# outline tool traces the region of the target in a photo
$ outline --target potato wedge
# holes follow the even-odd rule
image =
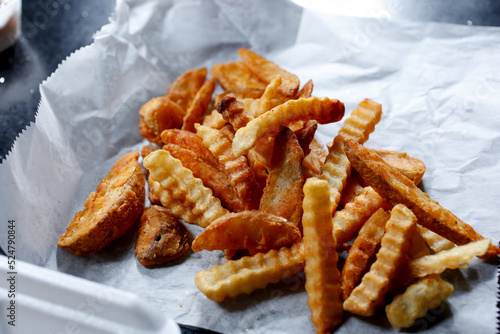
[[[190,131],[191,132],[195,132],[194,123],[202,123],[202,118],[206,112],[212,100],[212,96],[215,89],[215,79],[211,78],[204,83],[196,94],[194,98],[186,112],[183,119],[182,130]]]
[[[143,137],[156,144],[163,145],[160,136],[163,130],[180,128],[182,126],[182,122],[185,112],[179,105],[164,97],[156,97],[144,104],[139,111],[140,118],[139,131]]]
[[[250,88],[266,88],[266,83],[258,78],[244,62],[238,61],[234,62],[231,62],[214,65],[211,69],[211,75],[217,80],[224,90],[230,90]]]
[[[258,252],[265,252],[271,249],[278,249],[284,246],[289,245],[300,240],[301,237],[299,229],[293,224],[281,217],[260,211],[254,210],[249,210],[236,213],[230,213],[216,220],[201,233],[196,238],[192,244],[193,251],[197,252],[203,250],[245,249]]]
[[[161,206],[153,205],[145,208],[139,221],[139,226],[135,243],[135,252],[137,260],[144,266],[153,266],[160,265],[178,258],[184,254],[189,248],[188,236],[189,237],[188,231],[181,221],[176,217],[167,209]]]
[[[202,86],[205,81],[207,73],[207,68],[199,68],[197,69],[192,69],[185,72],[181,75],[175,79],[175,80],[169,87],[165,96],[168,99],[176,103],[186,112],[194,99],[197,93]]]
[[[85,256],[98,252],[114,240],[119,238],[137,221],[143,210],[145,195],[145,182],[141,167],[138,162],[139,153],[134,151],[126,154],[119,158],[105,178],[101,180],[95,191],[90,194],[84,205],[84,210],[77,212],[75,216],[70,223],[66,231],[57,242],[58,246],[76,255]]]

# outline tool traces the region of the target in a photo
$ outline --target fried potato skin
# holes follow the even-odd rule
[[[412,181],[407,178],[396,169],[385,162],[381,157],[371,150],[361,145],[350,139],[346,139],[345,144],[346,153],[350,162],[367,183],[371,185],[385,200],[393,205],[401,203],[410,208],[418,218],[419,224],[459,245],[463,245],[473,241],[485,239],[469,225],[461,220],[447,209],[445,209],[418,188]],[[485,257],[496,257],[500,252],[498,246],[491,244]]]
[[[139,131],[143,137],[156,144],[162,145],[160,135],[163,130],[174,128],[180,128],[182,125],[183,119],[185,112],[180,106],[164,97],[157,97],[148,101],[140,108],[139,112],[140,118]]]
[[[196,132],[194,125],[196,123],[202,123],[202,117],[206,112],[211,102],[213,93],[215,89],[215,79],[211,78],[204,83],[196,94],[183,119],[182,130],[184,130],[192,132]]]
[[[178,258],[184,254],[189,248],[189,244],[188,240],[189,236],[187,229],[180,220],[176,217],[167,209],[161,206],[153,205],[145,208],[139,221],[139,226],[135,243],[135,252],[138,262],[145,266],[153,266],[160,265]]]
[[[278,249],[283,246],[289,245],[300,240],[300,230],[293,224],[281,217],[264,212],[255,210],[248,210],[235,213],[230,213],[223,216],[212,222],[192,243],[192,249],[196,252],[203,250],[246,249],[259,252],[274,249]]]
[[[138,162],[139,153],[134,151],[126,154],[119,158],[105,178],[100,182],[95,191],[90,194],[84,205],[84,210],[77,212],[66,231],[57,242],[58,246],[76,255],[85,256],[98,252],[114,240],[120,237],[137,221],[143,210],[145,195],[145,182],[141,167]]]

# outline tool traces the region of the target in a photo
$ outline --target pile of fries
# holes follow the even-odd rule
[[[364,145],[382,117],[382,106],[367,98],[345,117],[344,104],[336,99],[314,96],[312,79],[301,87],[298,77],[250,50],[243,48],[238,51],[241,60],[212,66],[209,80],[206,68],[189,70],[172,83],[166,95],[152,99],[141,108],[139,130],[152,144],[142,149],[143,164],[147,171],[150,203],[164,207],[180,220],[206,228],[191,242],[193,251],[224,251],[227,262],[198,273],[194,279],[198,289],[210,299],[217,302],[256,290],[303,272],[312,322],[320,334],[330,332],[342,324],[344,311],[367,318],[385,305],[386,316],[394,328],[410,327],[431,308],[435,308],[453,292],[453,286],[438,276],[446,269],[466,269],[473,257],[490,258],[498,256],[500,249],[418,188],[426,168],[423,162],[404,153],[368,148]],[[342,121],[342,127],[326,149],[314,137],[318,125]],[[215,95],[218,83],[223,91]],[[338,256],[347,258],[342,266]]]

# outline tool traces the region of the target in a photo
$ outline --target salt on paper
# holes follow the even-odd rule
[[[337,98],[346,104],[346,115],[365,97],[382,103],[384,114],[366,146],[402,151],[425,161],[427,168],[422,187],[429,195],[497,244],[500,229],[495,219],[500,213],[498,190],[500,119],[499,115],[500,65],[494,57],[500,52],[500,32],[498,28],[461,26],[448,24],[401,22],[390,17],[358,18],[302,10],[287,1],[118,1],[112,21],[96,34],[94,43],[72,54],[40,87],[42,97],[35,123],[20,135],[12,151],[0,167],[0,181],[3,187],[0,199],[4,219],[17,221],[17,251],[21,260],[135,293],[179,322],[225,332],[313,333],[302,274],[248,295],[218,303],[209,300],[194,286],[194,275],[224,261],[222,254],[215,252],[189,253],[163,268],[147,269],[137,263],[133,249],[134,230],[114,243],[112,248],[86,258],[77,257],[57,247],[56,242],[86,198],[120,155],[145,144],[137,131],[139,107],[152,97],[164,95],[169,83],[185,70],[237,59],[237,49],[243,45],[259,52],[301,78],[302,84],[311,78],[314,83],[314,95]],[[477,332],[494,332],[496,327],[496,265],[475,258],[468,270],[447,272],[442,276],[456,287],[448,301],[416,323],[417,329],[432,333]],[[393,332],[381,311],[380,316],[364,320],[349,315],[337,332]],[[320,126],[317,137],[324,144],[332,140],[340,124]],[[5,249],[7,228],[1,230],[0,246]],[[201,228],[189,225],[192,236],[200,233]]]

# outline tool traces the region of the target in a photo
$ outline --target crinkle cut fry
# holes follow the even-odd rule
[[[343,302],[344,309],[352,313],[364,316],[370,316],[374,315],[376,308],[384,302],[385,295],[390,287],[391,282],[397,273],[398,266],[407,253],[410,246],[412,234],[417,233],[416,228],[416,218],[412,211],[400,204],[393,207],[389,221],[386,224],[386,231],[382,239],[380,248],[377,254],[376,260],[368,272],[363,276],[362,281],[352,292],[348,299]]]
[[[461,220],[448,210],[444,208],[422,191],[411,181],[402,174],[395,168],[386,163],[382,158],[371,150],[359,144],[353,140],[346,139],[345,144],[346,153],[352,165],[369,185],[373,187],[385,200],[393,205],[400,203],[405,205],[411,209],[417,217],[421,225],[453,242],[458,245],[463,245],[473,241],[485,239],[469,225]],[[498,246],[491,244],[485,256],[486,258],[497,257],[500,252],[500,248]]]
[[[348,118],[344,122],[338,134],[335,138],[323,165],[320,178],[328,181],[331,189],[331,198],[333,205],[332,215],[336,209],[340,199],[342,191],[350,174],[350,163],[345,154],[343,142],[345,138],[350,138],[362,144],[367,141],[370,133],[374,131],[375,125],[380,121],[382,113],[382,109],[381,105],[366,98],[353,110]]]
[[[452,285],[444,281],[437,275],[432,275],[427,277],[421,278],[415,283],[409,286],[405,292],[395,297],[391,303],[385,307],[388,320],[394,328],[404,328],[411,327],[418,318],[425,316],[428,310],[438,307],[443,300],[447,299],[454,289]]]
[[[380,208],[365,222],[354,242],[350,250],[341,272],[341,279],[343,295],[343,299],[346,300],[354,288],[359,283],[362,274],[368,265],[368,261],[375,252],[385,232],[385,225],[390,217],[389,213]]]
[[[317,120],[319,124],[324,124],[339,121],[344,116],[344,104],[338,100],[326,98],[311,97],[306,99],[292,100],[277,106],[264,114],[248,122],[246,126],[237,130],[233,142],[232,148],[235,155],[238,156],[245,154],[256,144],[259,139],[272,132],[276,131],[283,125],[285,126],[292,122],[300,120],[307,121],[313,119]]]
[[[236,260],[230,260],[223,264],[214,266],[208,270],[199,272],[195,277],[195,283],[199,290],[209,298],[214,301],[220,302],[228,297],[233,298],[242,294],[249,294],[255,290],[264,288],[269,284],[278,282],[283,279],[290,278],[304,269],[304,259],[302,243],[296,243],[291,248],[283,247],[279,251],[273,250],[266,253],[259,253],[252,256],[246,256]]]
[[[302,223],[303,231],[304,256],[306,261],[305,268],[306,282],[305,286],[308,297],[308,304],[311,311],[311,319],[316,328],[318,333],[330,332],[342,322],[342,291],[340,285],[340,275],[337,265],[338,257],[335,238],[333,232],[333,225],[331,215],[331,205],[329,194],[329,187],[327,182],[313,177],[308,179],[304,185],[303,214]]]
[[[212,221],[229,212],[229,211],[223,208],[219,199],[213,196],[212,191],[204,186],[201,180],[194,177],[191,171],[183,166],[179,160],[172,157],[169,152],[162,150],[158,150],[149,154],[143,161],[144,167],[148,169],[150,173],[150,180],[156,196],[158,196],[164,206],[172,210],[173,214],[179,214],[180,210],[173,210],[168,206],[172,200],[177,207],[180,204],[185,208],[186,214],[180,217],[190,223],[194,223],[204,227],[208,226]],[[193,221],[193,216],[198,218]]]
[[[367,219],[380,208],[384,204],[384,200],[377,193],[372,187],[365,187],[358,196],[356,196],[352,202],[347,203],[343,209],[335,212],[333,217],[334,231],[338,246],[351,240],[359,231]]]

